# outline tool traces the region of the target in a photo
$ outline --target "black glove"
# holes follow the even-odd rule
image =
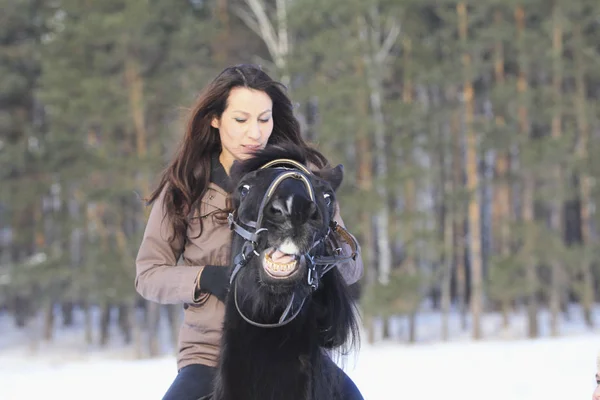
[[[229,289],[230,268],[221,266],[209,265],[205,265],[199,279],[200,290],[208,292],[216,296],[220,301],[225,302],[226,297]]]

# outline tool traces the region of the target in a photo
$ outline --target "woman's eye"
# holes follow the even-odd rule
[[[331,200],[331,195],[329,193],[325,193],[324,196],[325,202],[327,206],[330,206],[331,204],[332,198]]]
[[[270,118],[266,119],[262,119],[258,120],[262,123],[265,123],[269,122]]]
[[[244,123],[247,121],[244,119],[240,119],[236,118],[235,120],[239,123]]]
[[[241,198],[243,198],[249,193],[250,187],[249,185],[243,185],[240,189],[240,194]]]

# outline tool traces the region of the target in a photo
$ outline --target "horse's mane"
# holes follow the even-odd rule
[[[230,175],[233,182],[235,185],[245,174],[256,170],[272,160],[285,158],[293,160],[307,166],[308,156],[306,152],[301,147],[291,143],[270,145],[254,153],[252,157],[246,160],[234,162],[231,168]]]

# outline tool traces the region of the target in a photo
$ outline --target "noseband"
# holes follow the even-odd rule
[[[240,269],[246,266],[252,257],[259,256],[265,245],[267,229],[262,227],[263,216],[265,207],[279,185],[286,179],[297,179],[302,181],[309,194],[311,201],[315,202],[315,191],[308,177],[313,173],[302,164],[290,159],[276,159],[264,165],[259,169],[274,168],[281,170],[269,186],[261,202],[258,216],[256,221],[242,222],[252,229],[248,230],[236,221],[236,217],[232,212],[228,216],[229,228],[245,239],[241,252],[234,257],[234,268],[230,278],[230,284],[234,286],[234,299],[237,311],[244,320],[252,325],[263,328],[274,328],[286,325],[290,322],[300,313],[308,295],[304,297],[296,311],[288,318],[293,307],[295,292],[277,323],[265,324],[254,321],[244,315],[239,306],[237,297],[237,287],[235,280]],[[310,294],[316,290],[323,275],[340,263],[356,259],[358,252],[358,243],[349,233],[332,218],[329,222],[327,233],[323,237],[316,240],[310,250],[300,256],[305,260],[307,267],[307,275],[306,282],[310,289]],[[352,253],[346,257],[341,254],[341,248],[331,233],[336,232],[352,249]],[[334,254],[325,256],[312,254],[322,242],[330,246]]]

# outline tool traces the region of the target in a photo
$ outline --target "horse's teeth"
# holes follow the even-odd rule
[[[273,261],[267,254],[265,257],[265,265],[270,271],[280,273],[288,274],[293,272],[296,268],[298,263],[297,260],[293,260],[289,263],[281,264]]]

